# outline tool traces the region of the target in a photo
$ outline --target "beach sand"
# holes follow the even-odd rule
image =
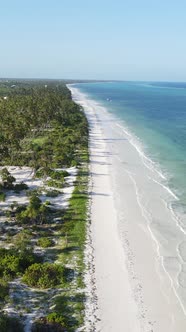
[[[156,215],[158,227],[162,227],[161,223],[164,218],[170,218],[170,232],[173,221],[169,210],[164,207],[162,200],[156,200],[157,193],[161,198],[163,188],[156,183],[151,177],[153,170],[148,171],[142,163],[135,149],[130,143],[126,134],[118,131],[111,115],[103,108],[88,99],[72,86],[69,86],[75,101],[82,105],[87,116],[90,126],[90,169],[92,181],[91,196],[91,230],[94,253],[95,279],[99,321],[94,331],[109,332],[186,332],[186,315],[171,278],[166,272],[162,263],[161,250],[147,221],[153,216],[147,216],[146,210],[142,204],[146,192],[147,193],[146,204],[152,204],[152,200],[154,200],[151,210]],[[144,191],[138,192],[139,182]],[[153,232],[157,232],[157,227]]]

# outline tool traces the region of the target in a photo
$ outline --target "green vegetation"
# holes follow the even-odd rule
[[[51,313],[53,314],[49,314],[47,317],[39,319],[39,320],[34,323],[32,328],[32,332],[67,332],[67,330],[65,326],[64,320],[62,316],[55,313]]]
[[[49,288],[54,287],[63,283],[64,279],[64,268],[61,266],[54,264],[46,263],[42,263],[44,264],[34,264],[28,267],[23,277],[23,281],[27,284],[32,287],[45,288]]]
[[[26,196],[29,202],[21,205],[14,201],[2,212],[3,220],[0,231],[1,242],[0,259],[0,331],[22,331],[22,326],[16,318],[5,316],[3,312],[4,305],[12,304],[23,322],[28,313],[35,309],[33,300],[28,304],[31,292],[36,291],[33,298],[41,300],[37,307],[44,305],[44,317],[34,322],[32,326],[32,332],[47,331],[54,331],[72,332],[83,325],[85,296],[83,279],[84,263],[84,249],[86,234],[87,206],[88,200],[87,188],[88,178],[88,124],[81,107],[74,103],[71,98],[71,94],[64,84],[58,81],[18,81],[13,83],[7,82],[0,83],[0,168],[0,201],[6,201],[6,196],[15,195]],[[61,189],[67,185],[66,177],[70,175],[65,169],[72,166],[78,166],[78,172],[74,191],[70,200],[67,210],[56,209],[53,198],[62,193]],[[35,179],[41,178],[43,182],[42,188],[30,188],[24,183],[16,183],[16,179],[11,175],[9,166],[28,166],[32,168]],[[44,192],[47,197],[51,197],[51,201],[42,202],[41,197]],[[6,93],[7,99],[1,98]],[[17,284],[19,288],[12,289]],[[19,291],[23,288],[21,297]],[[11,281],[15,281],[13,287]],[[11,297],[8,296],[11,289]],[[2,248],[5,243],[6,249]]]
[[[3,332],[23,332],[23,326],[20,321],[16,318],[12,318],[7,316],[3,314],[0,314],[0,331]]]
[[[5,302],[7,297],[9,293],[9,287],[8,282],[4,279],[0,279],[0,303]]]
[[[47,181],[46,182],[47,186],[58,188],[62,188],[64,183],[64,179],[63,181],[59,181],[51,179]]]
[[[52,239],[45,237],[41,237],[38,241],[37,243],[39,247],[40,246],[43,248],[47,248],[52,246],[53,244],[54,246],[54,241]]]
[[[84,286],[83,275],[84,267],[84,250],[86,234],[87,210],[88,200],[88,196],[87,192],[88,188],[88,169],[87,165],[83,165],[79,170],[74,191],[70,200],[69,207],[65,212],[64,217],[64,223],[62,229],[62,231],[65,236],[64,248],[60,254],[59,252],[58,260],[60,260],[63,265],[73,265],[75,271],[76,277],[74,281],[74,289],[78,289],[78,292],[74,291],[65,292],[65,294],[56,297],[53,302],[55,309],[54,313],[59,316],[62,315],[62,318],[68,328],[68,332],[73,332],[77,328],[83,325],[84,317],[84,308],[85,296],[83,292]]]
[[[57,171],[53,169],[49,168],[41,168],[37,170],[35,174],[35,177],[40,178],[41,178],[47,175],[49,177],[56,180],[60,180],[63,181],[64,179],[64,177],[69,176],[69,173],[65,170],[57,170]]]
[[[46,192],[46,196],[49,197],[53,198],[58,196],[61,192],[57,190],[56,190],[52,189],[54,190],[49,190]]]
[[[61,325],[64,326],[65,322],[64,324],[64,320],[62,316],[63,315],[58,314],[55,312],[53,313],[52,313],[48,315],[47,316],[47,321],[50,323],[56,323]]]
[[[77,151],[87,146],[88,130],[87,121],[80,107],[72,101],[70,91],[62,84],[55,84],[52,82],[45,87],[44,85],[27,86],[24,90],[18,88],[11,93],[6,100],[1,100],[0,105],[0,116],[1,120],[0,127],[0,155],[1,165],[25,165],[33,167],[37,171],[40,167],[47,171],[50,167],[54,168],[58,167],[63,168],[80,162]]]
[[[29,205],[26,207],[23,206],[20,210],[20,207],[17,208],[15,216],[17,221],[24,224],[36,224],[40,223],[41,224],[46,223],[49,219],[50,213],[50,209],[46,201],[43,205],[41,201],[37,195],[33,194],[30,198]]]
[[[31,241],[31,235],[28,230],[24,230],[14,235],[13,239],[12,243],[13,242],[15,249],[19,251],[20,252],[24,252],[30,250],[32,250]]]
[[[2,189],[13,189],[14,185],[13,187],[13,181],[14,183],[16,179],[12,176],[6,167],[4,168],[0,171],[1,181],[1,183],[0,184]]]
[[[0,202],[4,202],[6,198],[6,194],[4,192],[0,192]]]
[[[0,172],[1,180],[0,184],[0,188],[6,190],[10,190],[14,189],[15,192],[20,192],[20,191],[28,189],[28,186],[24,183],[23,182],[19,183],[13,184],[16,180],[11,174],[5,166]],[[1,198],[5,200],[6,195],[4,194],[6,193],[1,192]]]
[[[25,183],[21,182],[22,183],[18,183],[14,185],[14,190],[15,192],[19,192],[23,190],[27,190],[28,188],[28,187]]]
[[[70,256],[74,254],[74,251],[69,249],[78,248],[77,255],[78,262],[77,263],[80,275],[84,267],[83,258],[84,247],[86,235],[87,208],[88,202],[88,167],[84,165],[79,171],[76,182],[76,186],[70,200],[69,209],[66,210],[64,217],[65,222],[64,227],[66,234],[68,234],[68,246],[67,251],[72,252],[68,256],[69,261],[71,258]]]
[[[10,249],[0,248],[0,277],[5,277],[5,279],[9,279],[16,275],[18,275],[22,273],[28,266],[36,262],[40,261],[40,258],[36,255],[30,250],[26,250],[24,246],[24,250],[23,250]]]

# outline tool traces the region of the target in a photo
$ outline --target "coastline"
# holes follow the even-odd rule
[[[112,191],[108,166],[108,159],[106,155],[106,146],[96,114],[87,111],[86,114],[89,121],[90,129],[90,170],[92,182],[91,201],[91,225],[92,243],[94,250],[94,255],[95,275],[97,301],[98,309],[96,313],[98,317],[96,320],[96,331],[108,332],[109,331],[123,331],[123,325],[128,331],[139,332],[139,323],[137,319],[137,308],[130,289],[129,282],[125,266],[125,259],[124,254],[117,230],[117,216],[112,195]],[[121,293],[120,297],[117,296]]]
[[[134,166],[132,170],[129,164],[124,170],[118,165],[124,162],[120,157],[119,150],[114,149],[114,133],[111,116],[101,107],[85,99],[84,95],[78,92],[78,90],[70,86],[73,99],[83,107],[90,124],[90,151],[91,173],[93,182],[91,214],[92,230],[92,237],[94,249],[95,273],[98,301],[98,314],[100,321],[96,331],[123,331],[124,327],[126,331],[165,332],[163,331],[180,332],[185,331],[186,320],[178,299],[175,295],[171,280],[161,266],[162,256],[157,254],[160,249],[148,224],[146,212],[141,205],[140,196],[134,175]],[[135,167],[138,160],[133,157],[136,153],[125,135],[125,163],[132,159]],[[121,172],[121,181],[118,185],[113,174]],[[148,184],[151,191],[152,181]],[[154,187],[158,185],[154,183]]]

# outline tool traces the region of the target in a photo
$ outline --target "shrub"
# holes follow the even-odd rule
[[[52,179],[59,180],[63,181],[63,178],[70,175],[69,174],[66,170],[54,170],[50,168],[41,168],[38,170],[37,171],[35,175],[37,178],[41,178],[47,175],[48,176],[52,178]]]
[[[29,198],[30,197],[34,195],[38,196],[39,195],[41,194],[41,189],[39,188],[36,189],[28,190],[27,189],[26,194]]]
[[[45,177],[45,176],[50,174],[51,169],[49,168],[40,168],[36,171],[35,176],[36,178],[40,178]]]
[[[51,171],[49,175],[52,179],[57,180],[64,182],[64,174],[66,174],[66,172],[67,171],[60,170],[62,171],[58,171],[52,170],[54,171]],[[68,175],[65,175],[65,177],[66,176]]]
[[[32,329],[31,332],[67,332],[67,331],[62,322],[62,318],[61,316],[60,323],[54,321],[48,321],[48,316],[46,317],[41,318],[32,325]],[[54,315],[56,314],[54,313],[53,317],[55,319]],[[59,318],[59,315],[58,316]]]
[[[19,258],[19,270],[20,272],[24,272],[27,268],[35,263],[41,263],[42,261],[42,257],[37,255],[30,250],[27,250],[20,252],[18,256]]]
[[[0,200],[1,202],[5,202],[6,196],[6,194],[2,192],[0,192]]]
[[[20,212],[16,213],[16,220],[22,223],[39,223],[43,224],[44,222],[48,221],[50,212],[51,212],[49,205],[48,207],[49,204],[46,200],[46,202],[42,204],[42,202],[38,196],[37,195],[33,195],[30,197],[30,201],[27,207],[26,208],[21,210]]]
[[[9,289],[8,282],[3,279],[0,279],[0,301],[4,301],[7,296],[9,293]]]
[[[0,171],[0,173],[2,180],[2,187],[5,189],[13,189],[14,185],[13,187],[13,182],[17,181],[16,180],[10,173],[6,167],[4,168]]]
[[[14,235],[12,243],[13,241],[15,248],[19,251],[24,251],[31,247],[31,236],[28,231],[23,230],[23,231],[20,232],[15,235]]]
[[[57,172],[61,172],[63,175],[63,177],[66,177],[70,175],[68,171],[64,170],[60,171]]]
[[[76,167],[78,164],[76,160],[72,160],[71,162],[71,166],[74,167]]]
[[[51,246],[55,243],[54,242],[52,239],[45,237],[43,237],[39,239],[37,243],[37,244],[43,248],[46,248]]]
[[[51,179],[46,181],[47,186],[51,187],[62,188],[63,186],[63,184],[64,182],[59,181]]]
[[[57,323],[63,326],[64,324],[64,318],[58,313],[54,312],[47,315],[47,321],[53,323]]]
[[[62,283],[63,282],[64,272],[64,268],[61,266],[54,264],[47,263],[41,264],[37,264],[37,263],[28,267],[23,277],[23,282],[32,287],[43,288],[49,288],[54,287]]]
[[[22,274],[25,270],[27,268],[32,264],[36,263],[41,261],[41,258],[39,257],[30,250],[26,250],[19,252],[17,250],[13,249],[7,249],[1,248],[0,251],[0,277],[4,279],[5,280],[10,280],[18,275]]]
[[[26,206],[24,205],[17,205],[19,206],[15,206],[16,210],[16,214],[22,213],[21,212],[26,210]],[[11,207],[13,208],[12,204]]]
[[[3,332],[24,332],[23,327],[19,319],[11,317],[9,317],[6,315],[1,313],[0,316],[0,331]]]
[[[59,191],[55,190],[50,190],[46,192],[46,196],[49,197],[53,197],[53,198],[58,196],[60,193]]]
[[[26,184],[22,182],[20,183],[18,183],[14,185],[14,190],[17,192],[24,190],[27,190],[28,188],[27,184]]]
[[[19,271],[19,258],[11,254],[7,254],[1,259],[0,264],[1,262],[0,270],[0,274],[5,277],[9,279],[15,277]]]

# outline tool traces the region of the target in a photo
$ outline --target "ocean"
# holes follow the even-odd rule
[[[166,184],[179,200],[175,202],[178,208],[182,209],[182,213],[186,213],[186,83],[158,83],[120,82],[118,83],[99,83],[75,85],[78,89],[84,93],[90,98],[103,106],[120,120],[124,126],[133,136],[133,142],[152,162],[152,167],[156,167],[162,174],[162,178]],[[186,222],[184,218],[182,227],[186,228]]]
[[[102,83],[88,83],[74,84],[73,87],[77,89],[86,96],[87,100],[91,100],[97,105],[110,113],[115,124],[113,131],[122,137],[122,132],[127,139],[135,149],[144,167],[148,171],[142,175],[147,177],[146,182],[140,180],[140,176],[136,176],[138,170],[131,163],[128,168],[123,161],[123,167],[128,173],[129,171],[136,188],[136,196],[147,221],[147,225],[157,248],[157,255],[159,256],[163,269],[169,277],[173,286],[176,295],[186,315],[186,83],[146,82],[108,82]],[[122,160],[125,158],[124,142],[121,138],[115,146]],[[116,186],[119,196],[122,183],[121,176]],[[122,211],[122,197],[120,197],[120,207]],[[158,187],[153,189],[152,183]],[[121,168],[117,171],[122,172]],[[122,223],[120,227],[122,232]]]

